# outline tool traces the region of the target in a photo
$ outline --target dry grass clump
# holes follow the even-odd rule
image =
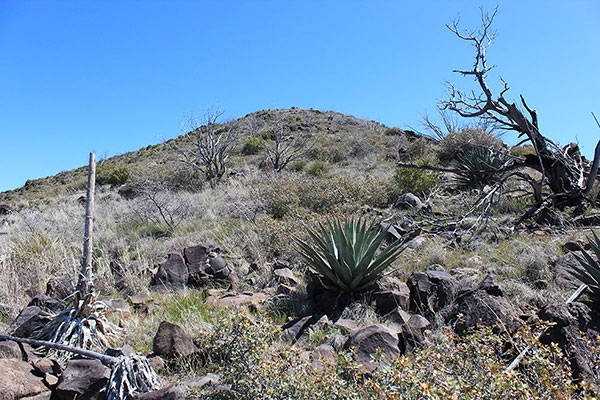
[[[468,128],[469,127],[456,131],[450,132],[439,142],[437,155],[440,162],[445,163],[457,159],[457,156],[467,153],[477,148],[501,149],[505,146],[499,138],[480,129]]]

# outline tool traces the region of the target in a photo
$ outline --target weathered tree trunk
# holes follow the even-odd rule
[[[78,281],[77,289],[82,295],[84,297],[94,291],[93,279],[92,258],[92,244],[93,222],[94,204],[95,182],[96,161],[94,153],[90,153],[89,163],[88,180],[86,199],[86,209],[84,233],[84,240],[82,264]]]

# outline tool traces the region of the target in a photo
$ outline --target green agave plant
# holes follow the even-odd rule
[[[592,249],[596,256],[597,260],[592,257],[587,251],[580,247],[582,256],[575,254],[574,255],[584,269],[579,270],[570,270],[569,272],[583,283],[587,285],[588,289],[587,288],[588,295],[593,302],[600,303],[600,264],[598,260],[600,260],[600,239],[596,233],[592,231],[593,238],[588,237],[588,241]]]
[[[396,242],[388,246],[376,255],[377,250],[384,239],[386,232],[378,232],[376,221],[369,224],[363,219],[346,218],[343,223],[339,219],[332,221],[328,220],[326,227],[319,223],[319,229],[315,231],[309,229],[308,233],[314,243],[314,247],[297,238],[295,239],[300,247],[299,252],[313,271],[323,276],[346,293],[352,293],[367,289],[373,285],[405,248],[402,242]]]
[[[459,187],[468,188],[482,188],[488,184],[492,184],[501,178],[501,174],[497,171],[505,166],[508,160],[507,154],[492,148],[476,147],[458,156],[456,164],[460,171],[456,173],[455,182]],[[490,171],[488,172],[480,172],[482,171]]]

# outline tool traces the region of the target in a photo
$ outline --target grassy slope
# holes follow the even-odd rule
[[[241,137],[247,137],[249,119],[258,120],[259,131],[271,129],[272,115],[282,113],[292,132],[313,132],[316,144],[303,160],[280,173],[270,172],[264,153],[244,155],[240,144],[231,159],[230,168],[237,173],[215,187],[202,186],[190,187],[173,148],[184,143],[182,138],[105,160],[99,167],[100,175],[121,167],[127,167],[133,180],[153,179],[181,186],[179,190],[164,192],[165,207],[181,215],[181,224],[169,231],[159,219],[148,218],[148,204],[139,199],[125,199],[117,193],[118,188],[105,185],[98,187],[95,221],[95,264],[98,276],[98,286],[103,296],[122,297],[114,288],[110,270],[111,261],[117,259],[125,266],[125,278],[134,293],[148,293],[148,269],[164,259],[167,253],[200,243],[220,248],[228,261],[241,271],[254,261],[259,268],[242,279],[237,291],[274,290],[268,263],[280,258],[290,260],[296,274],[302,279],[305,270],[298,260],[290,237],[304,234],[306,226],[331,215],[358,214],[400,222],[415,215],[392,207],[394,197],[411,186],[394,180],[396,149],[402,144],[417,158],[431,156],[431,143],[423,140],[410,141],[403,135],[390,135],[386,126],[333,112],[292,109],[254,113],[236,121]],[[18,213],[0,218],[0,305],[0,322],[8,322],[33,294],[43,292],[48,278],[59,276],[75,277],[81,249],[84,210],[77,200],[84,192],[86,172],[84,167],[30,182],[25,187],[0,194],[0,202],[19,209]],[[583,232],[545,232],[544,236],[525,233],[509,235],[500,230],[500,236],[482,236],[459,247],[442,237],[425,234],[423,247],[408,250],[394,266],[392,275],[405,279],[412,270],[424,270],[433,266],[473,281],[492,271],[498,275],[508,296],[526,309],[549,300],[559,301],[569,294],[555,285],[550,262],[561,253],[560,247],[566,240],[582,238]],[[174,295],[149,294],[161,305],[147,316],[135,313],[128,323],[128,341],[141,350],[148,350],[158,323],[165,318],[185,325],[190,334],[215,334],[216,329],[234,329],[222,321],[229,314],[207,308],[201,293],[192,291]],[[429,199],[434,212],[457,216],[466,209],[473,198],[471,194],[438,191]],[[495,213],[500,221],[513,219],[523,206],[503,202]],[[297,304],[270,314],[281,318],[298,311]],[[178,371],[183,374],[196,374],[206,369],[188,365]],[[534,289],[532,283],[540,278],[550,281],[547,289]],[[439,336],[444,326],[437,325]],[[317,163],[326,168],[312,168]]]

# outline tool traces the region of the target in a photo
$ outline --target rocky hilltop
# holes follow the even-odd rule
[[[500,178],[492,171],[481,174],[481,162],[491,163],[496,155],[527,158],[531,148],[510,148],[482,128],[470,127],[435,138],[334,112],[296,109],[259,111],[233,121],[221,121],[215,113],[189,126],[181,137],[97,163],[91,285],[82,284],[81,261],[88,167],[29,182],[22,188],[0,194],[0,333],[21,339],[0,341],[0,385],[5,399],[140,398],[280,399],[581,398],[597,395],[600,384],[600,288],[590,281],[600,250],[591,232],[599,226],[598,202],[591,200],[586,208],[566,207],[523,219],[533,203],[529,185],[516,177],[506,183],[500,196],[485,204]],[[38,342],[16,343],[23,339],[60,341],[76,349],[85,347],[95,352],[74,357],[70,349],[49,350]],[[508,365],[527,348],[515,369]],[[565,303],[580,288],[579,295]]]

